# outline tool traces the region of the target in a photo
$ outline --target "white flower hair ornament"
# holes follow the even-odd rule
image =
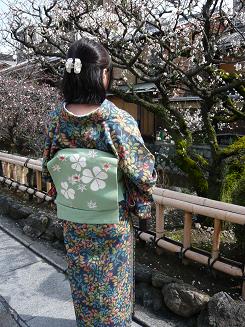
[[[81,72],[82,64],[80,59],[79,58],[75,58],[73,64],[73,58],[68,58],[65,64],[66,71],[69,73],[71,73],[71,70],[74,69],[74,73],[77,74],[79,74]]]

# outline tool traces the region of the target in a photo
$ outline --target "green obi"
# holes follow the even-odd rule
[[[47,162],[47,168],[51,176],[55,186],[57,194],[55,201],[57,208],[57,214],[58,218],[80,223],[93,224],[115,224],[119,223],[119,207],[118,202],[124,199],[123,193],[124,191],[124,185],[122,173],[118,167],[118,160],[113,154],[95,149],[77,148],[65,148],[56,152],[53,158]]]

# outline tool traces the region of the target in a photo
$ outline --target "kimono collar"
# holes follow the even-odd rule
[[[62,101],[60,105],[60,115],[64,120],[72,122],[77,122],[92,121],[97,122],[103,120],[109,116],[109,110],[108,101],[106,98],[97,109],[87,114],[79,116],[69,112],[65,107],[65,101]]]

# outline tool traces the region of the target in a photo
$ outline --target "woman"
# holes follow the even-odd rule
[[[43,176],[45,180],[53,183],[52,178],[47,168],[47,162],[52,159],[57,151],[64,148],[90,148],[108,152],[114,154],[119,158],[118,165],[123,174],[127,188],[123,195],[124,199],[119,202],[119,224],[83,224],[71,221],[71,217],[63,220],[64,241],[67,252],[66,257],[68,265],[67,273],[70,283],[77,322],[77,326],[96,327],[103,326],[118,327],[131,326],[135,300],[134,283],[134,240],[133,227],[130,210],[141,219],[151,219],[152,189],[156,182],[156,172],[154,168],[154,157],[145,146],[136,122],[130,114],[116,106],[106,98],[106,92],[111,82],[112,63],[109,54],[102,45],[94,41],[86,39],[80,39],[72,44],[68,51],[66,65],[63,80],[63,89],[64,101],[50,114],[43,154]],[[130,202],[134,202],[134,208],[131,210]]]

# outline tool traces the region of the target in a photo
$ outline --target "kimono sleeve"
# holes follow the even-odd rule
[[[54,153],[54,151],[53,151],[55,147],[54,140],[55,130],[56,124],[54,119],[52,119],[54,115],[52,112],[48,114],[48,117],[47,122],[45,126],[45,137],[43,151],[42,170],[42,176],[45,182],[49,182],[51,183],[53,188],[54,183],[51,176],[47,168],[47,163],[52,157]]]
[[[125,119],[119,123],[119,127],[115,129],[114,133],[116,133],[117,141],[113,144],[117,147],[117,151],[119,158],[119,166],[123,172],[127,181],[130,195],[136,204],[132,212],[141,219],[151,219],[151,205],[153,201],[152,192],[156,183],[157,175],[155,167],[155,156],[149,151],[145,145],[138,127],[137,123],[131,115],[127,114],[126,115]]]

